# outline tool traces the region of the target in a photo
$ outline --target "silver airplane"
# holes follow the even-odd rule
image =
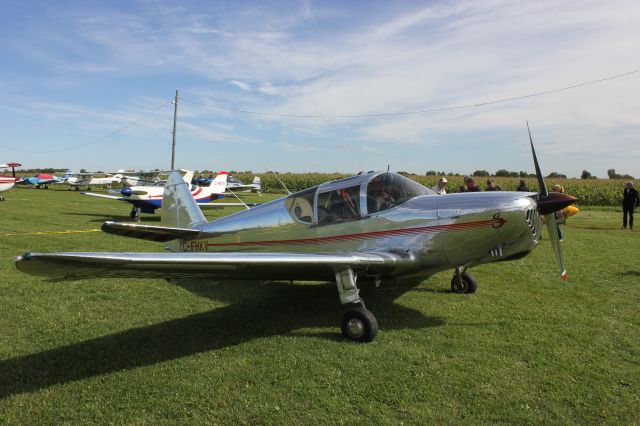
[[[170,175],[164,188],[161,226],[107,222],[101,228],[107,233],[166,243],[171,253],[27,253],[17,258],[16,267],[23,272],[58,279],[78,279],[100,277],[155,277],[171,280],[194,279],[233,279],[335,281],[341,303],[348,306],[340,324],[343,337],[354,341],[368,342],[374,339],[378,330],[377,321],[359,296],[358,281],[383,282],[402,280],[422,280],[439,271],[455,269],[450,288],[457,293],[474,293],[478,285],[466,269],[480,264],[523,258],[535,248],[540,238],[541,226],[540,214],[548,217],[547,224],[554,224],[553,213],[573,203],[576,199],[564,194],[548,193],[531,143],[541,193],[491,192],[437,195],[431,190],[403,176],[388,172],[375,172],[329,182],[211,222],[207,221],[190,194],[189,186],[177,172]],[[549,233],[564,280],[566,272],[555,225],[548,225]]]

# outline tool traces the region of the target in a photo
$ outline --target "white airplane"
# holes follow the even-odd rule
[[[254,192],[261,192],[261,181],[260,177],[256,176],[254,178],[252,184],[246,184],[239,179],[233,176],[229,175],[227,181],[227,185],[226,189],[231,192],[251,190],[249,191]],[[202,177],[202,176],[195,179],[195,183],[201,186],[205,186],[213,181],[213,177]]]
[[[16,178],[15,171],[15,167],[19,167],[22,165],[18,163],[10,163],[6,164],[0,164],[0,168],[12,168],[12,176],[6,175],[0,175],[0,193],[4,192],[10,189],[15,185],[16,181],[21,180],[18,178]],[[4,197],[0,194],[0,201],[4,201]]]
[[[123,186],[127,187],[138,186],[153,186],[159,184],[163,184],[164,180],[160,179],[159,174],[167,174],[170,172],[164,171],[145,171],[131,172],[117,171],[123,175],[121,182]]]
[[[80,194],[96,197],[127,202],[133,205],[130,217],[135,221],[140,221],[140,213],[149,213],[153,214],[158,208],[162,207],[162,201],[164,189],[164,181],[159,181],[157,184],[149,186],[136,186],[126,187],[119,191],[120,196],[84,192]],[[224,198],[224,193],[228,176],[227,172],[220,172],[217,177],[213,180],[209,186],[203,187],[190,184],[193,177],[193,171],[181,170],[183,180],[189,185],[191,195],[200,206],[211,207],[243,206],[247,208],[256,204],[236,203],[211,203],[211,201]]]
[[[249,190],[252,192],[261,192],[261,180],[259,176],[255,176],[253,180],[252,184],[245,184],[240,180],[230,175],[227,182],[227,190],[234,191]]]
[[[86,186],[90,192],[92,185],[104,185],[111,189],[111,185],[120,183],[124,177],[122,173],[68,173],[65,176],[66,182],[69,186],[70,190],[72,186],[77,190],[79,190],[81,186]]]

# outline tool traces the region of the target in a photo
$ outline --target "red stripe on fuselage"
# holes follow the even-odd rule
[[[245,242],[215,243],[207,243],[208,247],[250,246],[296,245],[321,244],[345,241],[359,240],[363,240],[381,237],[387,237],[407,235],[414,235],[426,233],[432,233],[448,231],[454,231],[486,227],[501,227],[506,221],[501,218],[487,220],[453,224],[399,229],[352,234],[348,234],[325,237],[311,238],[291,240],[272,240]]]

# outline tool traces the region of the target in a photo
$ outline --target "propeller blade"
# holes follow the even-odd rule
[[[549,194],[545,184],[544,179],[542,175],[538,161],[533,143],[528,121],[526,121],[528,133],[529,134],[530,144],[532,152],[536,174],[537,179],[540,190],[539,191],[541,196],[545,197]]]
[[[547,229],[549,237],[560,271],[562,280],[567,282],[568,276],[565,265],[564,260],[563,254],[561,249],[555,215],[554,213],[550,213],[545,215]]]
[[[566,194],[554,193],[549,194],[545,184],[536,154],[528,122],[526,121],[536,174],[540,191],[537,197],[538,211],[543,215],[546,220],[549,238],[560,270],[562,280],[566,281],[568,277],[560,244],[555,215],[554,213],[575,202],[575,198]]]

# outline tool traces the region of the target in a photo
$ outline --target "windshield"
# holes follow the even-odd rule
[[[422,195],[433,194],[433,192],[425,187],[410,179],[400,175],[389,173],[384,173],[377,176],[370,181],[367,187],[367,210],[369,214],[385,210],[402,204],[412,198]]]

